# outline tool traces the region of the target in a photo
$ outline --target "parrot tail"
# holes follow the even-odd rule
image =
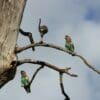
[[[28,86],[24,86],[24,90],[25,89],[27,93],[31,93],[30,85],[26,85]]]

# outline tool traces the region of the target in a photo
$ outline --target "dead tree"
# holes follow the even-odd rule
[[[32,33],[30,32],[24,32],[21,28],[20,30],[20,25],[22,18],[26,2],[26,0],[0,0],[0,88],[1,88],[8,82],[13,79],[14,79],[15,75],[16,75],[16,71],[19,65],[21,65],[27,63],[40,65],[40,66],[33,75],[33,77],[32,77],[29,85],[31,86],[32,83],[38,73],[42,68],[47,67],[54,70],[59,73],[59,79],[61,91],[65,98],[65,100],[70,100],[70,99],[66,93],[64,88],[63,79],[63,74],[66,74],[72,77],[77,77],[77,75],[69,72],[70,69],[71,71],[71,67],[67,67],[63,69],[59,67],[49,63],[45,61],[34,60],[30,59],[24,59],[20,60],[17,58],[17,54],[22,52],[30,48],[32,48],[34,54],[34,52],[36,47],[47,47],[55,49],[67,53],[65,54],[73,55],[75,55],[71,57],[78,57],[83,61],[85,65],[97,73],[100,74],[100,71],[95,68],[96,67],[88,63],[88,61],[82,56],[74,52],[71,52],[62,47],[52,44],[45,42],[40,40],[39,42],[35,42],[32,36]],[[24,47],[18,47],[16,46],[19,32],[23,34],[23,35],[28,37],[30,41],[30,44]],[[42,30],[45,31],[45,29]]]
[[[17,60],[17,58],[15,52],[16,43],[18,35],[18,33],[22,17],[26,1],[27,0],[0,0],[0,88],[6,83],[10,80],[12,80],[14,78],[16,70],[16,63],[13,63],[13,61]]]

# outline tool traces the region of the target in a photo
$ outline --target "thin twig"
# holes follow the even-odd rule
[[[16,53],[19,53],[32,47],[37,47],[41,46],[44,47],[48,47],[56,49],[62,51],[71,55],[73,55],[80,58],[84,63],[86,66],[87,64],[87,67],[91,69],[97,73],[100,74],[100,70],[98,70],[95,68],[96,67],[88,63],[88,61],[82,56],[76,53],[73,53],[68,50],[66,50],[66,49],[59,46],[53,44],[49,44],[44,42],[42,43],[38,42],[38,43],[28,45],[24,47],[18,48],[16,51]]]
[[[29,85],[31,85],[36,76],[41,69],[44,68],[44,65],[41,65],[35,72],[32,77],[30,81]]]
[[[63,80],[63,73],[59,73],[59,78],[61,91],[62,93],[65,97],[65,99],[63,100],[70,100],[69,96],[67,94],[64,89]]]
[[[70,69],[72,69],[68,67],[68,68],[63,69],[59,68],[56,66],[47,62],[36,60],[26,59],[22,59],[24,60],[18,60],[17,62],[17,66],[27,63],[38,64],[39,65],[43,65],[56,71],[59,72],[67,74],[72,77],[77,77],[78,75],[70,73],[69,70]]]
[[[88,67],[97,73],[100,74],[100,70],[96,70],[98,69],[94,68],[96,67],[90,64],[89,63],[83,56],[76,54],[76,56],[80,58]]]

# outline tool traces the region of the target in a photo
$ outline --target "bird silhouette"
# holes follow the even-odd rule
[[[48,32],[48,27],[45,25],[41,25],[41,17],[39,20],[38,31],[40,32],[41,40],[42,44],[43,43],[43,39],[44,35]]]

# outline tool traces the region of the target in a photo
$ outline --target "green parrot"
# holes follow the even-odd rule
[[[28,94],[29,93],[31,92],[30,87],[30,83],[29,78],[26,73],[25,71],[21,71],[21,86],[24,87],[24,88]]]
[[[72,40],[70,36],[66,35],[65,38],[65,48],[70,51],[73,52],[74,52],[75,48],[74,47],[74,43],[73,45]]]

